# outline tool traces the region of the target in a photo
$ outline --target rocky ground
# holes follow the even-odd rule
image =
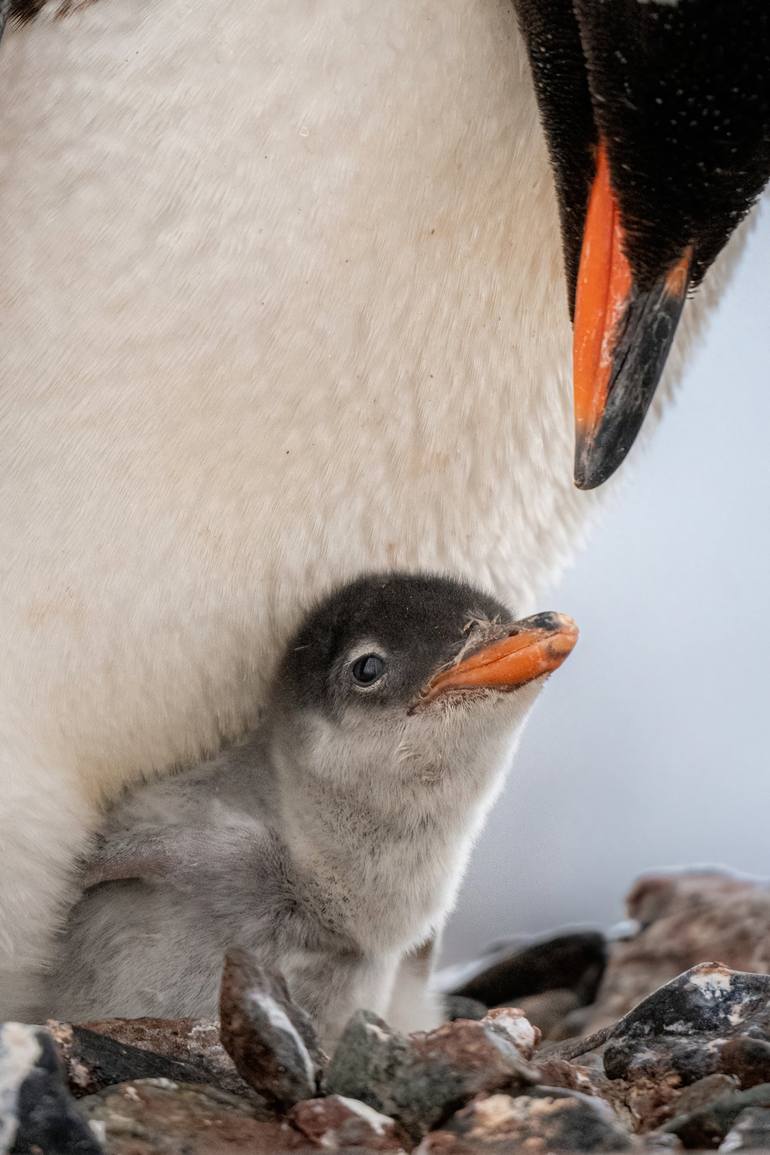
[[[522,947],[497,949],[446,997],[451,1020],[436,1031],[400,1037],[371,1013],[352,1018],[331,1060],[321,1053],[308,1017],[292,1003],[282,978],[260,970],[244,952],[232,951],[223,967],[221,1023],[145,1020],[35,1026],[7,1023],[0,1026],[0,1154],[91,1155],[257,1155],[261,1152],[413,1152],[417,1155],[473,1155],[551,1151],[770,1150],[770,885],[717,872],[642,878],[628,896],[629,924],[612,942],[597,932],[570,932]]]

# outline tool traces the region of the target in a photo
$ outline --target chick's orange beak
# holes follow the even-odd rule
[[[578,638],[578,629],[570,617],[556,613],[542,613],[512,624],[509,635],[481,647],[465,658],[435,675],[428,684],[421,699],[424,704],[451,690],[494,689],[502,691],[513,690],[557,669],[572,651]]]
[[[667,357],[686,296],[692,253],[689,246],[671,268],[662,270],[653,284],[642,289],[637,283],[624,249],[624,235],[617,200],[612,187],[606,145],[601,141],[597,153],[597,165],[585,221],[576,295],[573,347],[573,370],[576,435],[575,482],[580,489],[591,489],[603,483],[621,464],[641,427]]]

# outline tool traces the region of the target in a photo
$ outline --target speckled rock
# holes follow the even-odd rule
[[[609,1107],[600,1100],[575,1093],[567,1093],[547,1088],[538,1088],[538,1095],[527,1094],[514,1098],[505,1094],[480,1097],[458,1112],[439,1130],[428,1135],[416,1150],[415,1155],[508,1155],[515,1150],[559,1152],[622,1152],[634,1147],[634,1140],[615,1118]]]
[[[604,1067],[608,1078],[631,1080],[638,1077],[658,1078],[673,1071],[685,1085],[719,1071],[733,1074],[749,1066],[754,1084],[762,1067],[764,1053],[761,1049],[752,1068],[750,1043],[735,1045],[739,1039],[770,1041],[770,976],[732,971],[718,964],[703,963],[672,980],[646,999],[615,1026],[604,1050]]]
[[[229,950],[225,960],[220,999],[221,1041],[243,1079],[256,1091],[278,1105],[284,1107],[315,1096],[320,1088],[324,1060],[309,1016],[291,1000],[285,981],[280,975],[270,973],[257,965],[245,950]]]
[[[48,1155],[100,1155],[102,1147],[94,1132],[79,1110],[67,1089],[63,1067],[51,1035],[45,1029],[11,1022],[0,1025],[0,1151],[17,1153],[38,1152]]]
[[[645,997],[678,974],[707,959],[717,959],[732,969],[760,973],[770,973],[770,883],[726,872],[704,870],[649,874],[636,881],[627,898],[628,914],[642,929],[628,941],[615,943],[590,1016],[583,1026],[587,1034],[610,1024],[628,1012]]]
[[[606,965],[607,947],[604,935],[587,931],[562,934],[507,952],[495,958],[478,973],[448,993],[477,1000],[489,1007],[515,1003],[522,998],[560,988],[575,991],[580,1003],[590,1003],[594,997]]]
[[[107,1155],[224,1155],[281,1155],[285,1152],[305,1152],[311,1149],[306,1139],[283,1120],[268,1121],[256,1119],[248,1102],[210,1087],[177,1084],[168,1080],[160,1079],[129,1082],[107,1089],[80,1101],[83,1112],[102,1137]]]
[[[200,1080],[236,1094],[248,1094],[250,1090],[240,1076],[220,1040],[219,1023],[211,1020],[139,1018],[131,1019],[102,1020],[80,1024],[78,1029],[88,1030],[111,1039],[117,1043],[171,1059],[198,1073]],[[148,1077],[135,1072],[132,1077]],[[200,1081],[196,1078],[185,1081]]]
[[[419,1137],[478,1092],[502,1089],[517,1091],[537,1081],[538,1073],[522,1056],[511,1035],[524,1030],[521,1018],[498,1017],[494,1022],[461,1020],[446,1024],[434,1031],[404,1037],[390,1030],[382,1020],[367,1012],[358,1012],[350,1021],[339,1043],[327,1076],[328,1089],[337,1094],[361,1100],[378,1111],[397,1120],[412,1136]]]
[[[295,1128],[313,1143],[326,1150],[346,1150],[357,1147],[364,1147],[371,1151],[383,1151],[404,1155],[402,1138],[394,1121],[359,1100],[333,1095],[326,1098],[304,1101],[291,1109],[288,1116]]]
[[[93,1093],[108,1086],[131,1079],[164,1078],[187,1082],[218,1082],[213,1072],[192,1062],[185,1062],[119,1041],[109,1036],[81,1027],[49,1020],[46,1026],[56,1043],[64,1063],[70,1090],[77,1097]],[[231,1082],[237,1081],[242,1089],[246,1087],[230,1062]]]
[[[764,1108],[750,1108],[742,1111],[721,1144],[719,1150],[726,1152],[737,1151],[770,1150],[770,1109]]]
[[[719,1146],[747,1108],[770,1108],[770,1084],[762,1084],[748,1090],[726,1094],[699,1109],[684,1115],[677,1115],[663,1130],[677,1136],[686,1148],[703,1149],[715,1148]]]
[[[515,1046],[521,1056],[525,1059],[532,1059],[537,1046],[541,1040],[541,1032],[531,1024],[522,1010],[514,1007],[501,1007],[490,1010],[481,1022],[487,1028],[500,1035]],[[454,1032],[445,1032],[443,1037],[452,1038]]]

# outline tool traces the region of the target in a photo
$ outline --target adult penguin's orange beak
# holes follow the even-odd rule
[[[574,474],[577,487],[587,490],[601,485],[622,463],[640,429],[663,370],[686,297],[690,278],[691,248],[685,249],[675,263],[662,271],[651,287],[642,290],[637,285],[624,249],[624,238],[617,202],[611,183],[606,148],[599,144],[597,166],[586,215],[577,284],[574,322],[573,367],[576,440]]]

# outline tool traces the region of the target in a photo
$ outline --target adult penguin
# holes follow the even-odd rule
[[[250,723],[275,655],[311,596],[366,568],[440,569],[485,584],[520,616],[568,558],[594,503],[574,487],[569,309],[577,288],[578,482],[590,487],[616,464],[649,401],[679,308],[759,191],[768,173],[768,18],[763,1],[532,0],[515,11],[507,0],[396,0],[392,3],[177,0],[52,0],[22,26],[8,28],[0,50],[3,389],[0,411],[0,632],[5,646],[0,708],[0,1014],[23,1013],[27,989],[68,892],[70,872],[104,801],[130,779],[214,748]],[[540,130],[536,92],[556,177]]]

